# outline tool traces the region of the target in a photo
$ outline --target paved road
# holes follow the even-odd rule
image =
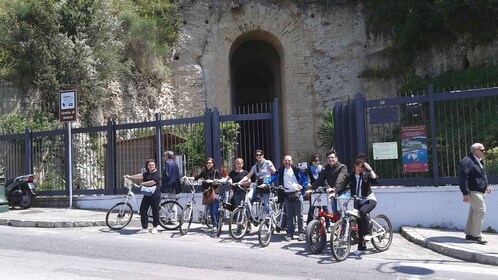
[[[219,238],[211,238],[202,227],[196,225],[192,232],[185,236],[181,236],[176,232],[168,232],[162,231],[158,234],[138,235],[138,221],[134,221],[130,227],[118,232],[111,231],[105,227],[63,228],[25,228],[0,226],[0,279],[221,279],[330,279],[469,279],[479,277],[479,279],[498,279],[498,267],[465,262],[441,255],[412,243],[397,234],[390,250],[379,254],[373,250],[361,258],[352,257],[341,263],[333,261],[329,252],[317,255],[311,255],[306,252],[304,242],[285,242],[282,235],[276,235],[268,248],[260,248],[255,232],[240,242],[233,241],[226,233]],[[19,260],[25,259],[21,266]]]

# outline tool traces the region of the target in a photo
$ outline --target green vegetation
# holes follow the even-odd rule
[[[189,175],[198,174],[203,167],[206,158],[205,155],[204,126],[202,122],[194,125],[191,129],[183,133],[179,132],[174,133],[186,139],[184,143],[177,144],[173,149],[179,154],[182,154],[186,155],[186,164]],[[233,160],[236,150],[238,144],[237,137],[240,132],[240,125],[236,122],[229,121],[221,123],[220,128],[220,135],[222,163],[217,163],[217,168],[227,164],[227,160]]]
[[[83,122],[92,123],[92,110],[98,106],[102,100],[108,84],[113,81],[130,79],[155,85],[165,76],[166,71],[165,62],[172,43],[176,39],[177,21],[176,6],[168,1],[150,0],[73,0],[69,1],[47,0],[0,0],[0,78],[11,81],[20,88],[37,90],[40,94],[42,110],[50,112],[55,118],[58,114],[58,92],[65,89],[74,89],[78,91],[79,109]]]
[[[335,139],[334,120],[333,111],[331,110],[325,110],[327,111],[323,111],[320,113],[320,117],[322,120],[322,122],[318,129],[317,136],[320,143],[320,146],[324,148],[329,149],[333,148],[335,145]]]
[[[381,70],[383,74],[390,73],[410,73],[417,52],[433,46],[446,46],[455,42],[460,38],[464,38],[473,44],[486,44],[495,40],[498,35],[498,2],[494,0],[453,0],[449,1],[435,0],[373,0],[366,3],[370,12],[369,25],[371,31],[375,34],[385,33],[392,36],[394,43],[388,55],[397,58],[389,68]],[[376,75],[371,71],[367,71],[363,75]]]
[[[60,124],[54,120],[50,115],[43,111],[33,110],[30,115],[14,113],[1,115],[0,118],[0,134],[8,134],[23,133],[27,127],[35,131],[40,131],[49,130],[55,128]]]

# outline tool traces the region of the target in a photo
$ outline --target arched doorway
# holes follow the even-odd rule
[[[279,53],[272,44],[255,38],[254,34],[247,34],[235,42],[230,57],[231,97],[232,108],[234,114],[261,113],[268,113],[272,112],[272,103],[275,99],[279,100],[281,95],[281,61]],[[273,134],[273,124],[269,121],[245,121],[239,122],[241,129],[239,136],[238,154],[245,160],[247,169],[249,169],[254,161],[254,149],[263,149],[265,153],[265,157],[273,161],[278,167],[280,160],[280,155],[275,154]]]
[[[260,40],[252,40],[244,43],[238,47],[232,55],[230,63],[232,86],[232,107],[236,108],[247,105],[253,105],[262,103],[271,102],[276,98],[279,98],[281,93],[280,78],[280,56],[272,45]]]

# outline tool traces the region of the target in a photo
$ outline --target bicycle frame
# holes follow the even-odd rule
[[[250,217],[250,221],[254,223],[258,223],[264,218],[263,215],[263,207],[262,202],[252,202],[252,204],[247,194],[249,193],[250,188],[246,188],[248,189],[243,189],[246,193],[245,198],[243,203],[240,207],[244,208],[244,212]],[[259,209],[259,214],[254,213],[253,208],[254,207],[260,208]],[[254,183],[251,183],[252,188]],[[253,204],[257,203],[257,205]]]
[[[206,207],[204,207],[204,211],[201,211],[196,201],[195,200],[195,194],[199,189],[202,185],[203,182],[209,181],[211,180],[201,180],[203,179],[195,181],[191,180],[188,180],[187,183],[190,187],[190,193],[187,200],[185,209],[187,209],[187,207],[189,207],[196,210],[198,221],[199,222],[206,218]]]
[[[140,188],[140,186],[132,181],[131,180],[131,179],[125,177],[124,180],[124,188],[128,190],[127,191],[124,195],[124,203],[128,203],[130,201],[130,198],[133,198],[133,200],[131,200],[133,203],[131,204],[134,212],[139,213],[139,206],[135,195],[132,191],[132,187],[135,187]]]

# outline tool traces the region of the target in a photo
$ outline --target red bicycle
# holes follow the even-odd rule
[[[310,206],[315,206],[315,217],[308,225],[306,229],[306,242],[308,249],[311,253],[321,253],[326,248],[327,240],[326,222],[325,221],[326,218],[330,219],[332,223],[335,223],[341,219],[341,214],[335,214],[323,211],[323,206],[329,205],[329,195],[324,187],[320,187],[311,193],[310,198]],[[355,222],[350,225],[353,240],[358,241],[358,226]]]

